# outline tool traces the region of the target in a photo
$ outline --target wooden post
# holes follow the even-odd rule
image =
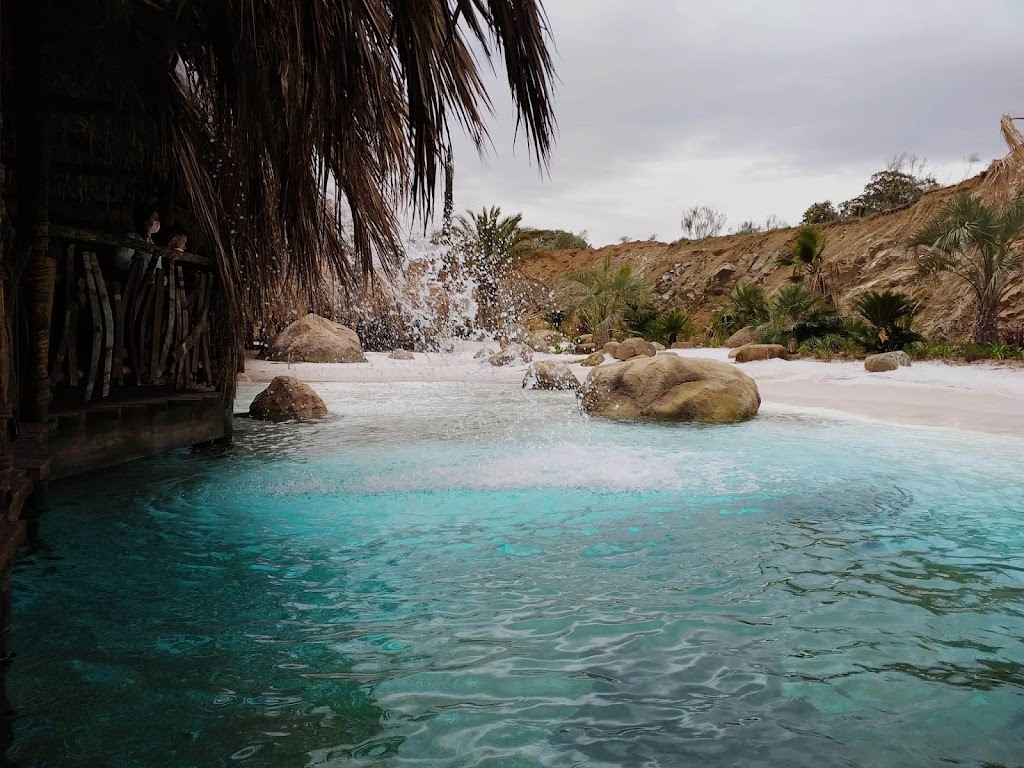
[[[49,2],[20,2],[14,4],[15,34],[11,35],[18,75],[15,79],[15,113],[18,150],[17,169],[20,231],[26,239],[28,254],[22,285],[29,316],[30,343],[28,353],[28,367],[22,392],[22,419],[28,421],[46,421],[50,399],[49,358],[50,331],[56,262],[49,254],[49,224],[50,148],[49,123],[45,95],[48,90],[46,42],[49,34]]]

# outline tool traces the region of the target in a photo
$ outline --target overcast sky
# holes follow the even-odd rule
[[[810,203],[830,198],[835,204],[858,194],[871,173],[883,168],[891,155],[905,152],[928,158],[941,182],[954,183],[965,176],[965,157],[978,152],[984,164],[1005,153],[998,126],[1001,114],[1024,115],[1024,70],[1020,39],[1024,24],[1023,0],[634,0],[546,0],[556,49],[558,137],[548,176],[541,176],[522,139],[514,145],[514,118],[506,90],[497,79],[490,88],[497,112],[490,123],[492,146],[481,161],[468,139],[457,138],[455,189],[457,210],[498,204],[504,212],[522,212],[528,225],[588,232],[594,245],[652,236],[668,241],[680,237],[680,213],[689,206],[706,203],[726,212],[731,228],[748,218],[761,221],[771,214],[796,224]]]

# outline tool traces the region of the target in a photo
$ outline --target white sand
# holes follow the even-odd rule
[[[757,381],[764,404],[830,410],[856,417],[901,424],[950,428],[1024,437],[1024,369],[985,364],[955,365],[922,362],[888,373],[866,373],[861,362],[768,361],[743,364],[742,369]],[[521,383],[526,365],[495,368],[472,357],[482,344],[464,343],[453,354],[418,353],[413,361],[390,360],[386,353],[368,353],[366,364],[292,364],[247,360],[246,374],[254,382],[265,382],[278,375],[291,375],[308,382],[358,382],[451,381],[491,382],[508,386]],[[726,349],[679,350],[683,356],[704,357],[729,362]],[[581,356],[537,355],[535,359],[555,359],[567,363],[580,362]],[[573,363],[571,367],[582,382],[590,370]]]

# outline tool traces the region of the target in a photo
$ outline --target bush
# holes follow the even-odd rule
[[[702,240],[720,235],[725,225],[727,218],[725,214],[709,206],[695,206],[682,213],[681,226],[686,237],[692,240]]]
[[[854,326],[854,333],[865,348],[877,352],[884,352],[905,349],[906,346],[923,338],[911,328],[918,309],[917,303],[904,293],[887,290],[882,292],[870,291],[858,298],[854,304],[856,310],[865,322]]]
[[[831,201],[825,201],[812,204],[805,212],[802,221],[804,225],[829,223],[839,219],[839,214],[834,207]]]
[[[972,341],[962,342],[954,342],[946,340],[924,340],[909,345],[906,350],[914,359],[971,362],[982,360],[1005,361],[1011,360],[1024,361],[1024,346],[1000,343],[988,344],[980,344]]]

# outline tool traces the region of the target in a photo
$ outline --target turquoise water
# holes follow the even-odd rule
[[[746,425],[713,428],[611,424],[581,417],[569,395],[456,384],[334,385],[320,389],[337,417],[319,425],[263,425],[241,420],[234,449],[222,456],[178,454],[54,485],[38,538],[15,567],[16,659],[7,686],[20,715],[10,759],[24,766],[610,766],[1019,766],[1024,755],[1024,442],[948,432],[912,430],[769,410]]]

